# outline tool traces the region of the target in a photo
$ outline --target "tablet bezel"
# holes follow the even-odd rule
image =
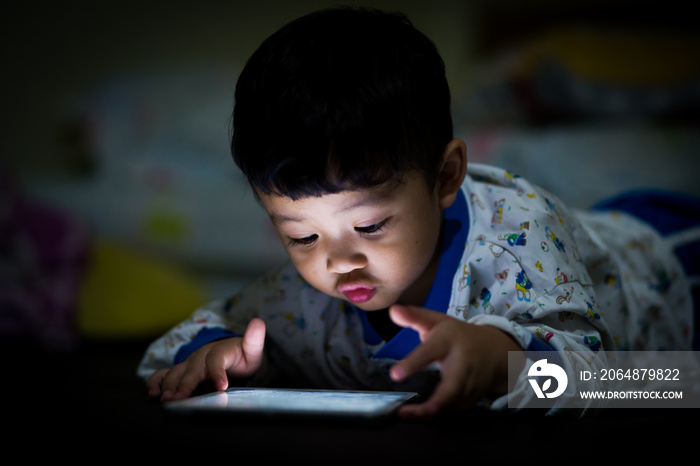
[[[365,419],[375,419],[387,417],[393,414],[401,405],[412,402],[418,398],[418,394],[414,392],[347,390],[310,389],[281,388],[241,387],[233,387],[223,391],[212,392],[177,401],[165,403],[166,409],[171,412],[186,414],[211,414],[232,416],[295,417],[324,418]],[[271,407],[265,408],[245,406],[217,406],[205,403],[213,397],[218,397],[236,391],[261,391],[350,394],[391,395],[393,399],[388,401],[382,406],[370,411],[344,410],[315,410],[288,408],[279,408]]]

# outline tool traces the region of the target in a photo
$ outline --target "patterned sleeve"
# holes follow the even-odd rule
[[[592,281],[578,251],[576,237],[580,224],[552,195],[502,171],[497,170],[482,174],[482,183],[472,185],[470,217],[473,232],[465,249],[460,271],[454,279],[450,313],[471,323],[496,326],[511,335],[530,356],[535,357],[543,350],[555,350],[564,356],[566,369],[571,375],[582,369],[590,370],[607,365],[605,351],[615,349],[605,318],[600,311]],[[515,390],[527,402],[532,391],[522,373]]]
[[[180,361],[176,360],[179,352],[188,345],[195,344],[200,347],[207,343],[197,337],[208,331],[210,336],[217,332],[220,338],[231,334],[227,329],[229,323],[225,317],[225,311],[230,305],[231,300],[226,301],[213,301],[196,310],[191,317],[180,323],[149,345],[137,369],[137,375],[145,380],[154,372],[160,369],[172,367]],[[208,338],[208,342],[214,339]]]
[[[264,303],[284,301],[284,289],[279,285],[280,277],[286,276],[284,268],[272,272],[249,285],[229,299],[213,301],[196,310],[189,318],[180,323],[149,345],[137,369],[137,375],[145,380],[156,370],[172,367],[199,347],[216,339],[243,334],[250,320],[259,315]]]

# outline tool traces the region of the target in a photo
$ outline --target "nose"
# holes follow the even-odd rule
[[[363,253],[355,249],[350,241],[341,241],[331,245],[327,252],[327,270],[332,273],[345,274],[357,269],[364,268],[367,264],[367,258]]]

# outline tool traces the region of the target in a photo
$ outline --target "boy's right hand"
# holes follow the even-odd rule
[[[262,365],[264,341],[266,330],[264,322],[258,318],[254,318],[249,323],[243,337],[234,337],[213,342],[203,346],[193,353],[183,362],[169,369],[160,369],[151,375],[146,384],[149,397],[154,398],[160,398],[164,402],[177,400],[189,397],[202,381],[210,380],[218,391],[228,389],[228,376],[245,378],[254,374]]]

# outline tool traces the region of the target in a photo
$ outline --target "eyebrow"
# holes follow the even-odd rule
[[[301,218],[288,216],[284,215],[276,214],[270,214],[270,218],[273,223],[274,224],[278,225],[283,223],[292,222],[301,222],[304,220]]]
[[[390,192],[383,190],[379,190],[374,193],[356,202],[350,204],[338,210],[337,213],[345,213],[352,210],[363,207],[376,206],[381,204],[391,197]],[[271,220],[275,225],[291,222],[303,222],[304,218],[273,213],[269,215]]]

